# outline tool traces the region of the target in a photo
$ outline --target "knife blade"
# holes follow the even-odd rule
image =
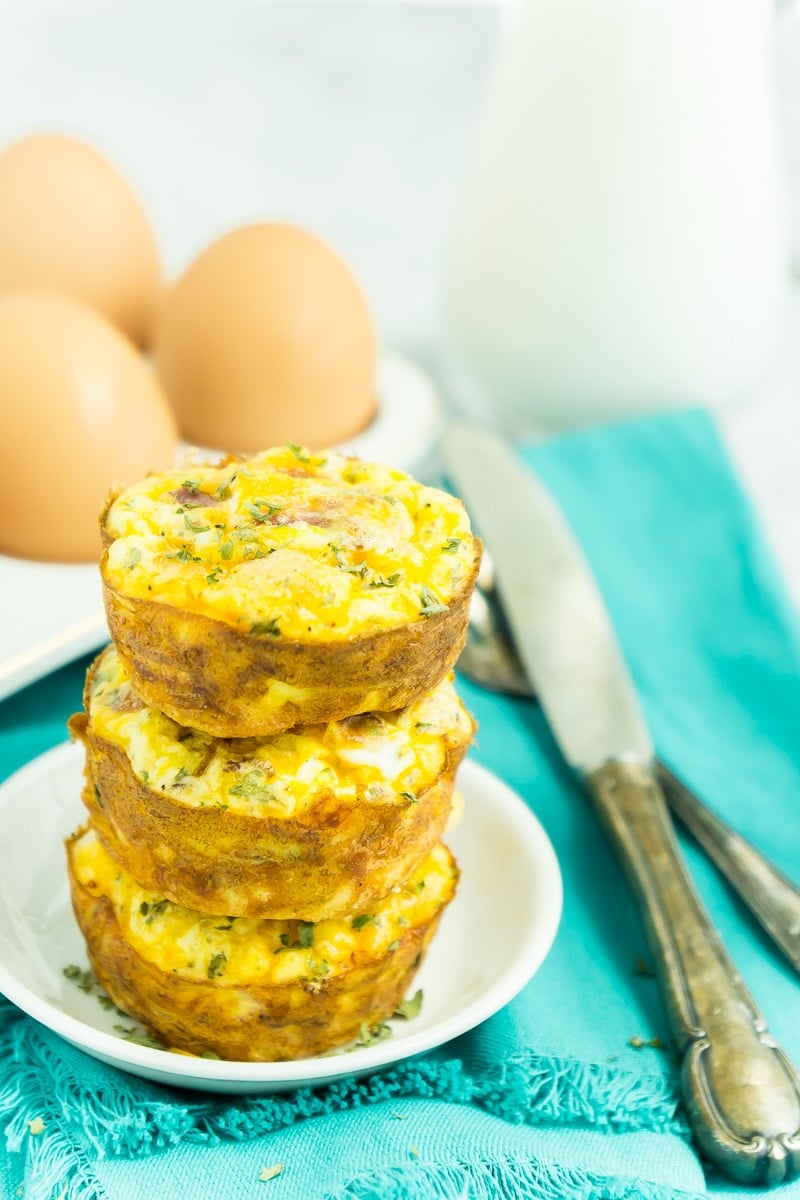
[[[645,762],[653,758],[653,748],[631,680],[597,586],[576,546],[563,515],[546,489],[536,486],[530,473],[500,440],[460,425],[449,430],[444,445],[447,462],[462,494],[478,518],[483,540],[489,548],[496,568],[496,585],[522,661],[567,761],[580,772],[587,772],[612,757],[633,756]],[[530,620],[531,614],[547,613],[546,620]]]
[[[516,646],[562,754],[581,779],[638,899],[681,1065],[683,1101],[698,1144],[705,1155],[730,1177],[751,1185],[776,1185],[800,1170],[800,1078],[787,1056],[768,1034],[763,1017],[724,948],[688,875],[656,775],[652,744],[632,681],[602,596],[583,553],[553,497],[503,440],[486,430],[454,423],[445,432],[441,450],[449,479],[463,499],[494,559],[497,587]]]

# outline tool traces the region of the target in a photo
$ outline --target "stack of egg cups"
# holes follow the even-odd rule
[[[96,977],[117,1005],[173,1050],[234,1060],[275,1061],[308,1057],[366,1037],[395,1013],[455,891],[459,869],[440,839],[450,819],[456,771],[475,729],[453,686],[451,670],[462,645],[481,550],[459,501],[398,471],[290,445],[255,457],[153,476],[111,498],[102,520],[106,548],[101,565],[112,644],[100,654],[87,675],[83,712],[71,719],[71,731],[87,748],[84,799],[90,822],[66,842],[73,904]]]

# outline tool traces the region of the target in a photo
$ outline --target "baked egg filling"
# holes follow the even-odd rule
[[[333,451],[316,454],[292,445],[266,451],[251,459],[224,465],[198,465],[151,476],[118,494],[107,510],[105,528],[111,542],[102,567],[106,581],[118,594],[165,603],[183,611],[206,615],[255,635],[301,641],[351,639],[425,619],[445,610],[473,569],[477,549],[462,502],[444,491],[423,485],[401,471],[344,456]]]
[[[217,979],[227,985],[307,983],[335,977],[355,967],[379,960],[396,949],[399,941],[410,929],[427,925],[454,894],[459,872],[449,850],[440,842],[405,883],[363,912],[346,918],[324,920],[315,924],[296,920],[277,920],[208,916],[168,901],[164,897],[139,887],[129,874],[123,872],[100,845],[92,828],[77,832],[67,845],[71,868],[76,881],[91,894],[109,900],[122,935],[141,957],[165,971],[193,979]]]
[[[144,705],[133,693],[124,667],[113,644],[103,651],[94,665],[89,688],[88,716],[94,733],[123,750],[135,775],[150,790],[163,792],[186,807],[214,807],[235,812],[294,818],[328,798],[338,804],[375,803],[413,804],[424,790],[432,785],[445,767],[448,751],[469,743],[474,726],[449,677],[411,706],[392,713],[367,713],[323,725],[305,726],[265,738],[223,739],[183,727],[158,710]]]

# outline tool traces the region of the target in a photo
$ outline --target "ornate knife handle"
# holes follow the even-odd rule
[[[649,764],[614,760],[588,775],[585,782],[640,903],[676,1046],[682,1061],[682,1092],[689,1120],[702,1152],[729,1176],[744,1184],[766,1186],[782,1182],[800,1169],[800,1079],[790,1060],[768,1033],[764,1019],[725,950],[690,879],[678,847],[664,798]]]

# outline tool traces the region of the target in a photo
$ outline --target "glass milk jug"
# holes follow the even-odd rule
[[[789,275],[784,193],[769,63],[771,12],[766,0],[524,0],[500,50],[456,213],[444,273],[442,332],[446,366],[466,408],[517,435],[685,404],[722,405],[746,394],[768,367],[781,331]]]

